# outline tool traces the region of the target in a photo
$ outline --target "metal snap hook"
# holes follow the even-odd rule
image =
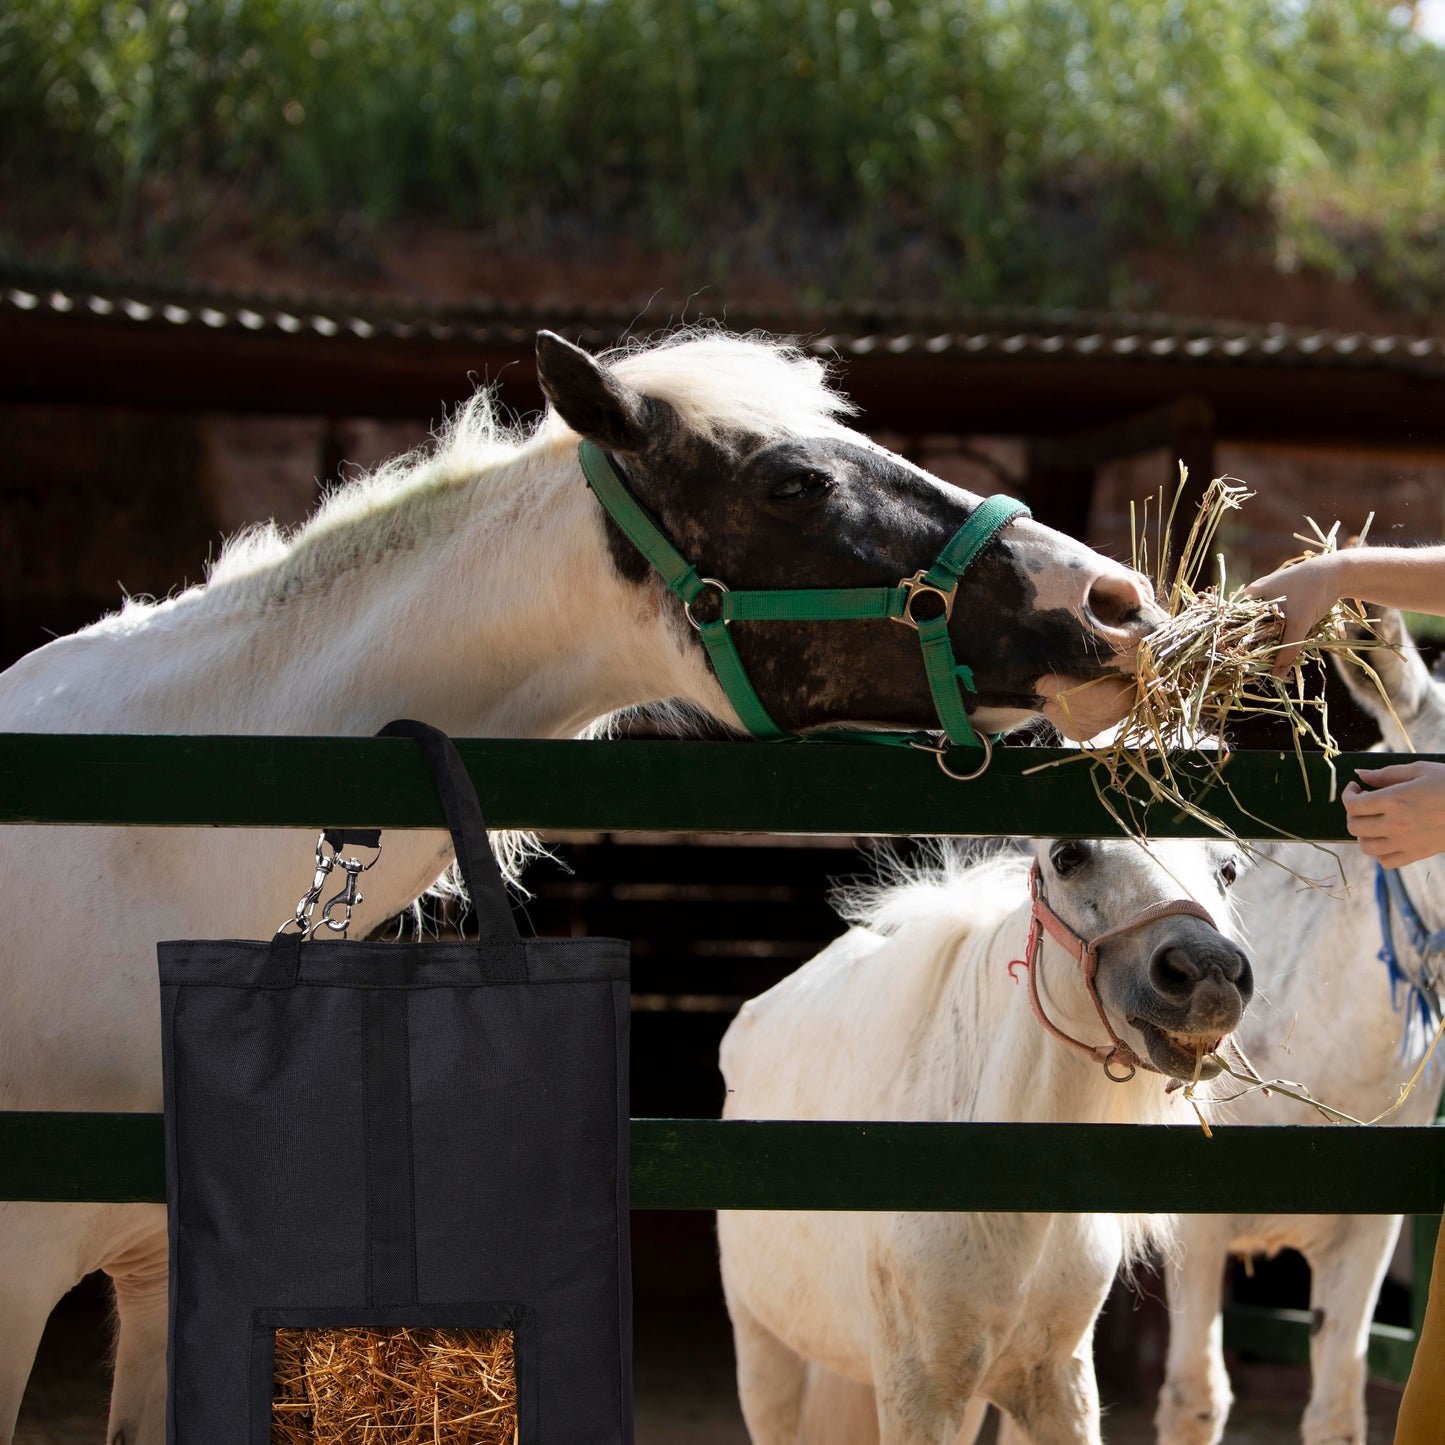
[[[343,859],[340,865],[346,873],[346,881],[342,889],[322,907],[320,917],[316,925],[317,929],[324,927],[346,937],[351,923],[353,909],[364,900],[359,891],[358,883],[359,875],[368,865],[362,865],[358,858]],[[333,909],[343,909],[343,915],[339,922],[331,916]]]

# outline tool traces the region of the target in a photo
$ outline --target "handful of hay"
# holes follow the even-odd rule
[[[1157,523],[1154,585],[1170,619],[1140,644],[1137,659],[1137,692],[1132,707],[1107,743],[1086,745],[1083,752],[1096,763],[1095,785],[1101,799],[1126,832],[1142,837],[1142,808],[1155,801],[1171,804],[1228,837],[1231,831],[1188,796],[1170,752],[1217,744],[1209,766],[1213,781],[1228,789],[1221,770],[1229,752],[1223,730],[1231,719],[1266,716],[1287,724],[1308,796],[1311,788],[1303,760],[1306,741],[1329,762],[1341,751],[1330,732],[1324,692],[1306,689],[1306,668],[1321,666],[1327,653],[1344,654],[1380,685],[1358,650],[1380,643],[1363,611],[1348,599],[1338,602],[1307,636],[1288,678],[1275,678],[1273,670],[1284,632],[1284,614],[1274,601],[1247,596],[1239,585],[1229,589],[1220,555],[1215,581],[1204,586],[1198,580],[1224,517],[1254,494],[1236,479],[1224,476],[1210,483],[1170,579],[1161,501]],[[1299,537],[1308,549],[1296,560],[1337,549],[1338,523],[1326,533],[1310,518],[1314,537]],[[1147,507],[1142,533],[1132,526],[1135,567],[1148,571]]]
[[[273,1378],[271,1445],[515,1445],[518,1437],[517,1388],[512,1331],[508,1330],[361,1328],[277,1329]]]

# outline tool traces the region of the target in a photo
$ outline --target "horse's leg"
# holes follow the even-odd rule
[[[117,1343],[107,1440],[110,1445],[161,1445],[165,1431],[167,1300],[167,1243],[165,1210],[160,1206],[126,1206],[137,1211],[122,1250],[107,1260],[104,1267],[114,1284],[117,1313]]]
[[[1026,1445],[1029,1438],[1023,1428],[1011,1414],[1005,1412],[1000,1415],[996,1440],[996,1445]]]
[[[982,1395],[973,1397],[965,1409],[953,1445],[973,1445],[983,1427],[987,1414],[989,1403]],[[1003,1423],[1007,1423],[1006,1416]]]
[[[1399,1216],[1343,1216],[1323,1247],[1310,1251],[1312,1317],[1310,1347],[1311,1395],[1302,1423],[1302,1445],[1365,1445],[1366,1431],[1364,1400],[1369,1329],[1375,1301],[1401,1224]]]
[[[0,1202],[0,1445],[10,1445],[27,1380],[44,1327],[54,1304],[89,1270],[84,1258],[92,1207],[30,1202]]]
[[[957,1422],[969,1418],[975,1397],[971,1391],[965,1396],[945,1399],[939,1381],[924,1360],[905,1350],[875,1363],[875,1390],[880,1445],[948,1445],[958,1438]]]
[[[852,1381],[814,1364],[807,1367],[807,1380],[800,1445],[878,1445],[877,1410],[871,1385]]]
[[[1092,1328],[1073,1356],[1040,1360],[1032,1368],[1012,1375],[998,1401],[1005,1414],[1000,1430],[1000,1441],[1016,1445],[1024,1440],[1035,1445],[1102,1445],[1099,1398],[1092,1356]]]
[[[763,1324],[731,1293],[727,1302],[733,1326],[740,1408],[753,1445],[798,1445],[806,1381],[807,1363]]]
[[[1177,1248],[1164,1263],[1169,1316],[1169,1331],[1165,1377],[1155,1415],[1158,1445],[1215,1445],[1222,1438],[1233,1397],[1223,1355],[1221,1296],[1224,1259],[1233,1222],[1226,1216],[1189,1216],[1181,1220]]]

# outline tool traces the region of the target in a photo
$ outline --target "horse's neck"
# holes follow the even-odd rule
[[[1172,1117],[1159,1077],[1142,1071],[1127,1085],[1112,1084],[1088,1055],[1051,1036],[1034,1015],[1029,998],[1027,969],[1018,966],[1010,975],[1009,964],[1023,956],[1028,927],[1028,905],[1026,901],[995,929],[978,937],[956,960],[938,1018],[968,1019],[981,1036],[965,1040],[951,1054],[955,1071],[950,1082],[953,1118],[1007,1122],[1159,1122]],[[1040,994],[1050,1018],[1067,1033],[1089,1044],[1108,1041],[1084,989],[1076,963],[1047,938],[1044,943]]]
[[[610,564],[600,515],[572,460],[560,460],[522,487],[491,494],[475,483],[476,505],[457,510],[458,526],[440,531],[413,524],[402,544],[346,565],[345,523],[323,540],[334,562],[308,577],[294,551],[249,575],[219,582],[141,617],[130,627],[104,625],[56,649],[50,662],[67,677],[70,705],[62,718],[22,717],[10,726],[78,730],[366,734],[393,716],[413,715],[461,735],[567,737],[618,708],[678,696],[716,708],[721,700],[698,650],[687,648],[664,615],[658,590],[626,583]]]
[[[1378,958],[1383,933],[1375,899],[1375,863],[1352,844],[1325,848],[1299,842],[1273,849],[1274,863],[1261,864],[1240,880],[1240,909],[1248,924],[1248,942],[1255,973],[1255,995],[1240,1031],[1242,1046],[1265,1077],[1280,1074],[1299,1081],[1321,1099],[1360,1117],[1372,1117],[1393,1103],[1429,1038],[1416,1027],[1408,1055],[1400,1048],[1414,1004],[1403,989],[1394,994],[1385,964]],[[1401,869],[1402,878],[1428,930],[1445,929],[1445,871],[1426,863]],[[1277,1096],[1250,1095],[1229,1113],[1247,1122],[1306,1123],[1316,1118],[1308,1109]],[[1433,1114],[1442,1079],[1436,1074],[1416,1087],[1393,1123],[1426,1123]],[[1391,909],[1396,960],[1408,977],[1421,965],[1405,924]],[[1313,879],[1322,886],[1311,889],[1298,879]]]
[[[0,678],[0,731],[212,733],[368,735],[393,717],[413,716],[457,735],[565,737],[616,708],[674,696],[717,706],[701,651],[688,648],[662,610],[660,591],[623,582],[608,559],[603,523],[572,456],[549,465],[536,458],[501,488],[472,484],[476,494],[403,498],[411,508],[434,502],[444,514],[373,517],[312,533],[310,564],[296,549],[155,608],[137,608],[32,654]],[[324,798],[316,798],[310,831],[257,835],[172,830],[126,840],[141,849],[167,912],[158,924],[152,909],[141,926],[142,936],[267,936],[310,878],[315,827],[330,823]],[[361,934],[410,902],[442,872],[448,847],[444,834],[400,831],[388,835],[384,863],[371,873],[355,931]],[[110,844],[102,829],[66,840],[104,855]]]

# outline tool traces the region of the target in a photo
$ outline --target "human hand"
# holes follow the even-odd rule
[[[1358,775],[1369,787],[1351,781],[1343,791],[1342,800],[1346,810],[1348,831],[1358,840],[1362,852],[1389,868],[1397,868],[1445,850],[1445,764],[1425,760],[1373,769],[1357,769]]]
[[[1287,676],[1300,650],[1300,645],[1314,627],[1330,610],[1342,594],[1342,560],[1350,554],[1337,552],[1321,554],[1275,571],[1251,583],[1245,590],[1247,595],[1279,602],[1285,618],[1283,638],[1272,669],[1276,677]]]

